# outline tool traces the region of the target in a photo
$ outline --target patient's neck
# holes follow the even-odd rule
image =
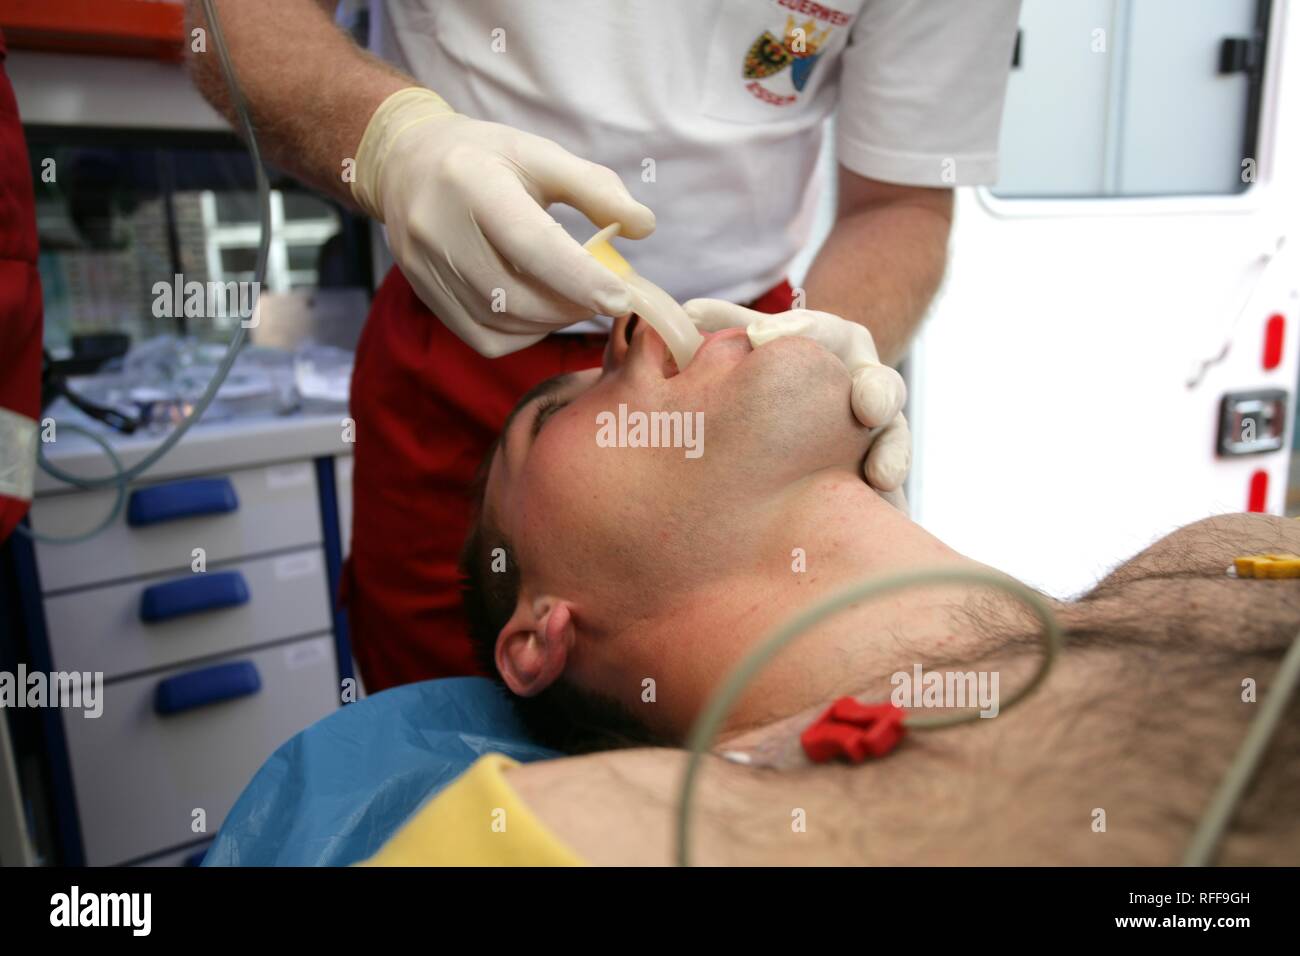
[[[923,568],[983,567],[943,544],[882,498],[849,469],[831,469],[817,473],[768,502],[748,503],[747,524],[733,550],[741,559],[665,613],[639,635],[630,665],[655,676],[659,691],[651,720],[659,732],[681,740],[721,680],[774,629],[815,601],[866,578]],[[961,654],[971,635],[962,609],[971,596],[988,594],[966,587],[925,587],[899,593],[851,607],[807,631],[766,667],[731,713],[722,736],[742,734],[775,723],[846,694],[860,694],[912,664]]]

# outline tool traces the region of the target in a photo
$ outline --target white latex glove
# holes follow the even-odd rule
[[[871,334],[865,327],[829,313],[800,309],[777,314],[766,314],[718,299],[695,299],[684,304],[684,309],[700,331],[712,332],[727,328],[744,327],[755,349],[780,337],[795,335],[809,338],[819,343],[842,361],[852,377],[851,406],[857,419],[865,426],[880,429],[870,446],[864,468],[865,480],[880,492],[891,492],[900,488],[911,468],[911,434],[902,409],[906,400],[906,385],[897,371],[881,363]]]
[[[633,199],[614,171],[579,158],[550,140],[499,124],[475,120],[456,113],[431,90],[411,87],[390,95],[372,115],[358,149],[353,197],[368,214],[386,225],[393,257],[421,300],[460,338],[485,357],[505,355],[535,343],[550,332],[600,313],[619,317],[632,308],[625,284],[601,265],[544,210],[554,201],[574,206],[600,227],[618,221],[623,236],[640,239],[654,230],[654,213]]]

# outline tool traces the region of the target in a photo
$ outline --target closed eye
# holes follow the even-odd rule
[[[552,395],[548,395],[539,402],[537,410],[533,418],[530,438],[535,439],[550,417],[569,403],[568,401],[563,401]]]

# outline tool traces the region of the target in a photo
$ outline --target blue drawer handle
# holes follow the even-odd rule
[[[139,611],[140,619],[146,623],[159,622],[185,615],[244,604],[250,600],[250,593],[243,575],[237,571],[202,573],[149,586],[142,593]]]
[[[238,499],[231,481],[227,477],[215,478],[202,478],[173,482],[135,490],[130,494],[127,517],[128,525],[135,527],[144,526],[184,518],[235,511],[238,507]]]
[[[154,704],[155,713],[164,716],[175,714],[211,704],[254,694],[260,690],[261,684],[257,669],[250,660],[212,666],[165,679],[157,685]]]

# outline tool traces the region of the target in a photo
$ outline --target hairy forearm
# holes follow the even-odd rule
[[[867,327],[873,336],[883,362],[893,364],[902,358],[944,275],[952,207],[943,203],[898,201],[873,205],[841,215],[813,263],[805,282],[805,307],[836,314]]]
[[[324,8],[334,4],[305,0],[214,0],[220,26],[265,159],[332,197],[351,204],[350,183],[344,179],[345,162],[353,157],[371,114],[389,94],[416,83],[394,68],[360,49],[345,32],[336,27]],[[239,125],[214,43],[208,30],[205,52],[189,51],[188,62],[196,87],[235,127]],[[207,25],[201,0],[187,0],[187,32]]]

